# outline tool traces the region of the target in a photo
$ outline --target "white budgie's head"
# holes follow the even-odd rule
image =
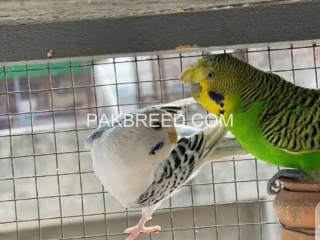
[[[164,160],[172,150],[178,139],[178,135],[174,125],[175,122],[173,117],[169,112],[159,109],[150,108],[137,113],[125,115],[125,119],[113,128],[108,130],[102,137],[103,141],[101,143],[106,150],[106,154],[111,153],[121,158],[123,163],[129,166],[143,166],[149,168]]]
[[[133,127],[124,127],[126,128],[123,132],[124,136],[128,136],[126,140],[124,140],[128,147],[132,152],[137,151],[139,156],[143,159],[150,159],[150,162],[157,163],[163,160],[171,151],[174,145],[177,141],[178,136],[174,124],[174,120],[172,116],[168,112],[158,109],[149,109],[144,112],[138,113],[134,115],[132,119],[129,118],[124,121],[123,128],[125,124]]]

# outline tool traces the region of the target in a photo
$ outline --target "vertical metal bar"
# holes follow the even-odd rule
[[[318,78],[318,74],[316,60],[316,55],[315,50],[316,46],[315,43],[312,47],[313,51],[313,55],[314,65],[315,70],[316,84],[316,88],[319,88]]]
[[[158,54],[157,56],[158,68],[159,72],[159,76],[160,90],[160,95],[161,103],[163,103],[163,87],[162,83],[163,85],[162,71],[162,67],[160,63],[160,58]]]
[[[70,75],[71,79],[72,91],[73,102],[74,112],[74,119],[76,132],[77,144],[78,165],[79,171],[80,190],[81,194],[80,196],[81,200],[81,210],[82,214],[83,230],[84,238],[86,235],[86,228],[84,214],[84,208],[83,191],[82,176],[81,172],[80,155],[79,139],[78,134],[78,129],[76,109],[75,89],[74,86],[74,79],[73,75],[71,62],[69,62]]]
[[[18,223],[17,208],[16,191],[15,178],[14,180],[15,174],[13,160],[13,150],[12,145],[13,147],[12,135],[12,131],[10,113],[11,113],[10,109],[9,98],[8,91],[9,93],[7,77],[6,69],[4,66],[4,72],[5,84],[6,92],[7,108],[9,133],[10,147],[10,157],[12,173],[13,180],[13,192],[15,215],[16,234],[17,240],[20,240],[19,229]]]
[[[18,77],[16,77],[12,80],[14,80],[14,92],[16,92],[15,95],[16,102],[16,106],[21,103],[21,99],[20,86],[19,82],[20,78]],[[19,115],[19,118],[20,120],[23,115],[21,116],[22,115]],[[20,124],[21,120],[19,122]]]
[[[48,69],[47,67],[48,73],[49,83],[50,87],[51,107],[53,111],[52,113],[53,121],[54,140],[55,154],[55,160],[57,172],[56,171],[57,176],[58,192],[59,205],[60,223],[61,233],[61,237],[64,238],[63,223],[62,207],[61,198],[61,188],[59,174],[59,166],[57,150],[56,128],[56,124],[54,106],[53,93],[52,76],[51,78],[50,66],[48,62]]]
[[[28,90],[29,104],[30,113],[31,129],[32,146],[32,150],[33,154],[37,153],[35,151],[34,136],[34,132],[32,106],[32,101],[31,94],[30,89],[31,91],[30,82],[28,67],[26,65],[27,81]],[[41,233],[40,214],[39,196],[37,182],[37,175],[36,162],[36,158],[37,157],[33,156],[34,170],[35,174],[34,181],[35,179],[36,196],[38,216],[38,220],[39,236],[39,240],[43,239],[42,238]]]
[[[191,179],[190,182],[191,196],[192,206],[193,220],[193,224],[194,238],[196,238],[196,234],[197,234],[196,230],[195,226],[196,228],[195,212],[194,199],[193,184],[192,185],[193,179]],[[180,72],[182,72],[182,61],[181,54],[179,54],[180,66]],[[182,88],[183,96],[184,98],[184,89],[182,84]],[[186,113],[185,114],[186,116]]]
[[[116,58],[113,58],[114,73],[115,75],[115,84],[116,90],[117,102],[118,114],[120,114],[120,108],[119,97],[118,82],[117,76],[116,63]]]
[[[181,74],[183,70],[182,61],[182,54],[179,54],[180,64],[180,72]],[[183,86],[181,83],[182,93],[183,98],[185,98],[184,84]]]
[[[138,95],[139,103],[139,107],[142,108],[142,103],[141,105],[142,101],[141,96],[140,83],[138,69],[137,60],[138,62],[137,57],[135,57],[134,60],[136,72],[136,76],[138,88]]]
[[[237,226],[238,232],[238,236],[239,240],[241,240],[241,235],[240,228],[239,223],[240,225],[240,214],[238,202],[237,184],[236,171],[235,163],[235,159],[233,157],[233,165],[234,171],[235,187],[235,195],[236,199],[237,215],[237,220],[238,224]]]
[[[162,70],[160,62],[160,58],[161,59],[159,55],[157,55],[157,59],[159,75],[160,89],[160,98],[161,103],[164,103],[163,94],[162,79]],[[169,200],[169,206],[171,226],[172,240],[174,240],[175,237],[174,234],[175,231],[174,230],[173,222],[172,205],[172,201],[171,197],[167,200]]]
[[[290,45],[291,62],[292,68],[293,78],[294,84],[296,84],[295,79],[295,71],[293,57],[293,45]]]
[[[104,218],[104,225],[106,237],[106,240],[108,240],[108,232],[107,221],[106,206],[105,191],[104,187],[101,183],[102,187],[103,202]],[[95,70],[94,65],[92,60],[91,62],[92,72],[91,79],[94,86],[93,85],[94,95],[95,106],[97,107],[97,98],[96,87],[95,74]],[[99,127],[99,119],[98,112],[98,108],[95,108],[96,113],[97,117],[97,124]]]
[[[217,227],[218,223],[218,219],[217,214],[218,210],[217,205],[216,194],[215,187],[215,183],[213,167],[214,163],[210,163],[211,174],[212,182],[213,193],[214,203],[215,212],[214,210],[214,216],[216,227],[215,226],[216,232],[216,240],[219,240],[219,231],[218,233],[219,228]],[[202,51],[201,54],[202,58],[205,54],[204,51]],[[208,118],[203,121],[207,121],[207,124],[209,124],[209,120]],[[209,114],[209,112],[210,111],[206,110],[206,113]]]
[[[118,116],[120,113],[120,109],[119,96],[118,81],[117,75],[116,62],[116,58],[113,58],[114,70],[115,80],[116,92],[117,100]],[[126,214],[127,224],[127,228],[129,228],[129,211],[126,207]]]

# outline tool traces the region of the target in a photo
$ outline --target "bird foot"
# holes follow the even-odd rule
[[[140,233],[146,233],[159,232],[161,229],[161,227],[159,226],[145,227],[144,224],[148,221],[152,219],[150,218],[145,218],[147,219],[142,219],[140,220],[138,225],[134,226],[135,227],[128,228],[124,231],[125,233],[130,234],[126,239],[127,240],[132,240],[136,238]]]
[[[304,181],[308,178],[307,177],[306,173],[300,170],[296,169],[284,169],[280,170],[268,181],[267,186],[267,193],[270,195],[275,195],[279,192],[281,188],[280,184],[277,185],[276,183],[279,178],[286,178],[291,179],[297,181]]]

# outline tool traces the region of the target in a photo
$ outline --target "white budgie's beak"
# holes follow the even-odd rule
[[[178,140],[178,136],[176,131],[172,131],[174,132],[169,132],[169,137],[170,141],[174,144],[176,144]]]

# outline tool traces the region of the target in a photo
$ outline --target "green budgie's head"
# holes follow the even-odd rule
[[[237,90],[243,79],[241,78],[249,68],[254,68],[247,63],[246,63],[228,54],[218,54],[216,55],[208,55],[203,57],[190,66],[180,75],[180,81],[184,84],[189,84],[194,85],[198,84],[202,85],[203,80],[208,86],[208,90],[224,95]]]
[[[253,67],[247,63],[240,60],[228,54],[218,54],[216,55],[208,55],[203,57],[190,66],[182,73],[179,79],[183,84],[190,85],[191,83],[191,89],[192,95],[195,99],[212,113],[218,116],[222,113],[223,114],[231,107],[232,103],[229,101],[230,95],[239,91],[245,87],[245,83],[249,78],[247,77],[250,72],[252,73]]]

